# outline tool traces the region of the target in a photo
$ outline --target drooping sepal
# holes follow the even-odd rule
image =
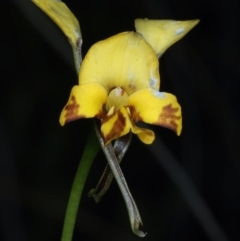
[[[106,192],[107,192],[112,182],[113,178],[114,177],[110,167],[109,164],[107,164],[101,177],[96,187],[96,188],[90,190],[88,194],[89,197],[93,197],[96,203],[98,203]],[[132,137],[132,133],[130,131],[129,133],[115,140],[113,148],[114,148],[114,152],[119,163],[120,164],[130,145]],[[102,139],[102,143],[104,143],[104,142],[101,136],[99,137]],[[109,145],[109,148],[111,148],[111,145]]]
[[[142,222],[141,217],[136,204],[131,194],[124,176],[122,172],[115,154],[114,149],[111,143],[105,146],[105,142],[101,134],[100,128],[96,125],[95,126],[95,130],[101,146],[106,157],[109,165],[118,185],[124,199],[127,208],[131,226],[133,232],[140,237],[145,237],[146,234],[142,231],[140,229],[141,225],[142,227]]]

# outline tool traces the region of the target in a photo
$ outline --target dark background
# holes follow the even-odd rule
[[[135,136],[122,164],[122,169],[140,211],[144,223],[143,230],[147,232],[146,241],[200,240],[213,241],[239,240],[240,214],[240,131],[239,92],[240,64],[239,32],[240,28],[239,1],[214,1],[134,0],[130,1],[90,0],[85,1],[64,0],[79,20],[83,36],[83,56],[93,43],[123,31],[134,30],[134,18],[173,19],[183,20],[200,18],[201,22],[186,36],[167,51],[161,59],[161,90],[173,93],[177,96],[183,110],[183,131],[180,137],[166,129],[151,126],[157,136],[153,145],[145,146]],[[71,48],[61,31],[29,0],[0,1],[1,21],[0,62],[1,66],[0,109],[0,241],[56,241],[60,239],[63,220],[70,190],[86,139],[92,124],[91,120],[82,120],[70,123],[63,128],[58,124],[59,115],[68,98],[71,89],[77,82]],[[120,240],[140,240],[131,231],[125,205],[115,181],[99,205],[87,197],[87,192],[96,185],[106,162],[105,158],[101,152],[95,161],[86,184],[81,203],[73,240]]]

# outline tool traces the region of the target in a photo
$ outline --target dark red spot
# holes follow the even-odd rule
[[[77,104],[75,96],[71,96],[70,103],[65,107],[66,113],[65,112],[66,123],[69,122],[76,120],[80,118],[84,118],[84,116],[82,115],[78,115],[78,111],[80,107],[80,106],[81,105]]]
[[[139,121],[142,121],[142,119],[138,112],[136,112],[136,110],[134,106],[128,106],[129,109],[131,114],[130,113],[131,119],[134,123],[135,123]]]
[[[100,109],[99,113],[97,113],[94,117],[98,118],[99,119],[103,119],[107,114],[106,104],[105,102],[102,106],[101,111]]]
[[[182,117],[180,116],[176,116],[176,114],[178,111],[178,107],[174,108],[173,109],[172,104],[168,104],[170,105],[165,106],[162,108],[162,112],[160,114],[157,122],[153,124],[159,125],[172,130],[176,132],[177,132],[177,126],[178,128],[177,120],[178,120]]]
[[[114,123],[112,128],[108,134],[104,138],[105,143],[106,143],[111,140],[118,138],[120,133],[122,133],[122,130],[123,132],[125,125],[126,127],[126,120],[122,113],[121,112],[117,112],[118,117],[116,121]],[[103,123],[106,122],[104,119]]]

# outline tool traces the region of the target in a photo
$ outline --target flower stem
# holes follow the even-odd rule
[[[69,199],[65,216],[64,224],[63,229],[61,241],[71,241],[72,239],[75,223],[79,205],[84,185],[90,169],[94,160],[96,155],[100,149],[100,146],[96,137],[96,134],[94,133],[94,129],[92,128],[91,132],[87,140],[87,142],[81,159],[74,179]]]

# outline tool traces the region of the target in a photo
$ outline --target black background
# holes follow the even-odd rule
[[[200,240],[239,240],[240,210],[240,126],[239,102],[240,54],[239,41],[240,5],[238,1],[141,0],[124,1],[90,0],[86,1],[64,0],[79,20],[83,36],[83,56],[93,43],[123,31],[134,30],[134,18],[171,19],[185,20],[198,18],[202,21],[180,41],[171,47],[160,60],[161,91],[167,91],[175,94],[182,106],[183,118],[183,131],[180,137],[163,128],[150,126],[158,136],[152,146],[145,146],[135,136],[122,164],[122,169],[140,211],[143,221],[143,230],[148,232],[145,241]],[[49,241],[60,240],[62,226],[70,189],[92,122],[88,120],[82,120],[70,123],[63,128],[59,126],[59,115],[68,98],[71,88],[77,81],[70,44],[59,29],[29,0],[0,1],[1,21],[0,62],[1,66],[0,109],[0,241]],[[96,185],[106,162],[105,158],[101,152],[95,161],[86,184],[81,203],[73,240],[140,240],[131,231],[125,205],[115,181],[99,205],[87,197],[87,192]]]

